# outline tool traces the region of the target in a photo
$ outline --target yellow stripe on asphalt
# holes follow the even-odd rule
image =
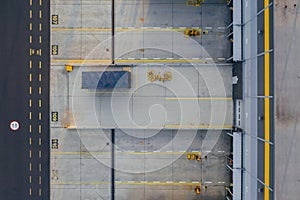
[[[187,60],[183,59],[139,59],[141,60],[133,59],[121,60],[116,59],[115,62],[116,63],[195,63],[204,62],[203,60],[199,59],[191,59]],[[109,64],[113,62],[110,60],[74,60],[56,59],[52,59],[51,62],[54,63],[69,63],[82,64],[86,64],[90,63],[95,64],[93,63],[102,64]]]
[[[185,186],[189,186],[200,185],[201,187],[201,182],[187,182],[183,181],[177,182],[173,182],[171,181],[167,182],[151,181],[153,182],[143,181],[116,181],[115,184],[118,185],[152,185],[157,186],[155,185],[165,186],[181,186],[181,185]],[[111,182],[52,182],[51,185],[106,185],[111,184]]]
[[[202,97],[196,98],[180,97],[168,97],[164,99],[169,100],[232,100],[232,98],[230,97]]]
[[[201,154],[201,152],[157,152],[133,152],[127,151],[129,152],[115,152],[115,154],[119,154],[126,155],[126,154],[131,155],[146,155],[144,154],[151,155],[173,155],[190,154]],[[54,151],[50,153],[54,155],[77,155],[84,154],[82,155],[97,154],[111,154],[111,152],[78,152],[80,151],[74,152],[60,152]]]
[[[270,184],[270,143],[269,145],[270,137],[270,99],[265,97],[264,102],[264,107],[265,121],[264,125],[265,139],[266,140],[264,146],[265,153],[264,156],[264,180],[265,184],[264,189],[264,200],[269,200],[270,194],[269,188]],[[265,9],[264,14],[264,49],[265,53],[264,62],[264,91],[265,89],[264,95],[269,97],[270,93],[270,52],[269,54],[270,46],[270,27],[269,16],[270,18],[269,9],[269,0],[264,0],[264,5]]]
[[[155,32],[164,31],[183,31],[187,28],[173,28],[155,27],[139,27],[135,28],[134,27],[130,28],[116,28],[115,30],[116,32],[129,31],[133,30],[136,31],[157,31]],[[111,28],[103,28],[89,27],[85,28],[77,27],[53,27],[52,26],[51,31],[76,31],[93,32],[110,32],[111,30]]]
[[[166,128],[173,128],[177,129],[182,128],[190,128],[207,129],[231,129],[232,127],[232,125],[188,125],[172,124],[167,124],[163,126]]]

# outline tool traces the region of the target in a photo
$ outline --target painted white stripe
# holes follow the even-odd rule
[[[212,58],[205,58],[205,60],[212,60]]]
[[[139,58],[142,60],[147,60],[149,58]]]
[[[171,60],[175,58],[166,58],[167,60]]]
[[[135,60],[135,58],[128,58],[128,60]]]
[[[204,183],[211,184],[213,182],[209,181],[205,181]]]
[[[152,58],[155,60],[160,60],[162,58]]]
[[[205,29],[210,30],[213,28],[211,27],[205,27]]]
[[[200,60],[200,58],[191,58],[194,60]]]
[[[227,27],[218,27],[219,30],[223,30]]]

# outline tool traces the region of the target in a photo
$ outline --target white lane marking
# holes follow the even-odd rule
[[[205,29],[210,30],[213,28],[211,27],[205,27]]]
[[[205,181],[204,183],[209,184],[213,183],[210,181]]]
[[[160,60],[162,58],[152,58],[155,60]]]

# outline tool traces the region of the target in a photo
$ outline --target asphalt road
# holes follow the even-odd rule
[[[49,102],[48,92],[49,85],[49,55],[45,52],[49,52],[49,1],[30,1],[5,0],[1,1],[0,14],[0,18],[2,19],[0,35],[0,66],[1,70],[0,75],[0,199],[10,200],[25,199],[41,199],[45,200],[50,199],[49,193]],[[17,120],[20,125],[20,129],[16,131],[10,130],[9,125],[12,120]],[[37,49],[42,49],[42,55],[37,55]],[[30,48],[35,49],[34,53],[30,56]]]

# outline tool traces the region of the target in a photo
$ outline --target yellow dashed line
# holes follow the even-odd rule
[[[38,128],[39,133],[43,132],[42,131],[42,126],[40,124]]]
[[[39,82],[43,81],[42,80],[42,74],[39,74]]]
[[[31,134],[32,130],[32,125],[29,125],[29,131]]]
[[[32,99],[29,99],[29,107],[32,107]]]
[[[40,96],[42,93],[42,89],[43,88],[39,87],[39,92]]]
[[[29,1],[30,6],[32,6],[32,0]]]
[[[42,36],[39,36],[39,42],[41,45],[42,41]]]
[[[42,66],[42,61],[39,61],[39,67],[41,70]]]
[[[39,27],[39,31],[42,31],[42,24],[40,22]]]
[[[32,74],[30,72],[29,76],[29,80],[31,83],[32,79]]]
[[[29,112],[29,118],[31,121],[32,117],[32,112]]]
[[[30,10],[29,13],[29,17],[32,18],[32,10]]]
[[[32,94],[32,87],[30,85],[29,90],[29,94]]]
[[[43,113],[39,112],[39,120],[42,120],[42,114]]]
[[[29,158],[33,157],[32,156],[32,152],[33,151],[29,150]]]
[[[42,19],[42,10],[39,10],[39,18]]]
[[[29,171],[32,171],[32,163],[29,163]]]
[[[32,31],[32,23],[30,23],[29,26],[29,30]]]
[[[39,107],[42,107],[42,101],[43,100],[39,99]]]
[[[29,67],[31,70],[32,66],[32,60],[30,60],[29,63]]]
[[[42,144],[42,140],[43,139],[39,138],[39,146],[43,145]]]

